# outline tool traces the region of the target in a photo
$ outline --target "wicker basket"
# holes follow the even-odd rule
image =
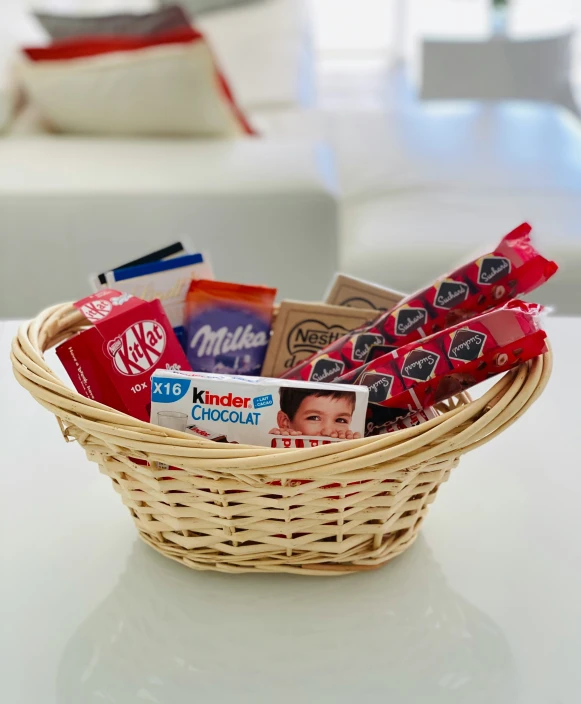
[[[463,395],[440,406],[440,416],[419,426],[391,434],[299,450],[274,449],[241,445],[218,444],[143,422],[84,397],[69,389],[44,361],[44,352],[86,327],[86,321],[70,303],[47,308],[36,319],[23,325],[13,343],[11,356],[15,377],[41,404],[56,416],[65,439],[80,442],[89,459],[98,463],[130,511],[143,540],[163,554],[192,568],[237,572],[291,572],[304,574],[333,575],[376,568],[402,552],[415,540],[430,503],[461,455],[496,436],[523,414],[544,389],[551,371],[551,352],[508,373],[477,401]]]

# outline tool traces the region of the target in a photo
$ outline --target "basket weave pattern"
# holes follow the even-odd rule
[[[298,450],[219,444],[169,429],[148,424],[79,395],[63,383],[44,360],[44,352],[87,326],[84,318],[70,303],[52,307],[22,326],[13,343],[11,357],[16,378],[41,404],[56,416],[66,441],[76,440],[105,475],[109,476],[144,540],[161,553],[192,568],[239,572],[247,571],[339,574],[378,567],[405,550],[414,541],[431,502],[462,454],[493,438],[518,418],[542,392],[552,369],[550,352],[503,376],[490,390],[474,402],[464,394],[439,407],[442,415],[419,426],[387,435]]]

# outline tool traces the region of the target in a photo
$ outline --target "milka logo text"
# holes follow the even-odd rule
[[[216,356],[227,353],[253,349],[265,346],[268,342],[265,331],[255,333],[251,324],[244,326],[238,326],[234,332],[230,332],[228,327],[224,326],[215,331],[208,325],[202,326],[193,337],[190,344],[191,349],[196,351],[197,357]]]

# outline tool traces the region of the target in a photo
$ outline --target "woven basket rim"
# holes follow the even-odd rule
[[[302,449],[271,448],[251,445],[218,443],[142,421],[83,396],[71,388],[49,367],[44,358],[45,352],[87,326],[85,318],[70,302],[48,307],[36,317],[21,325],[11,347],[11,361],[16,379],[36,400],[56,416],[66,440],[78,439],[79,433],[93,434],[116,447],[128,448],[137,457],[141,455],[167,462],[188,458],[216,470],[255,472],[275,471],[279,474],[289,472],[298,477],[308,467],[310,477],[318,467],[336,463],[341,465],[364,455],[373,455],[377,461],[393,460],[409,466],[411,460],[418,462],[458,456],[477,447],[501,432],[523,414],[540,395],[548,382],[552,365],[551,351],[501,376],[494,386],[473,401],[466,393],[451,399],[447,409],[435,418],[418,426],[392,433]]]

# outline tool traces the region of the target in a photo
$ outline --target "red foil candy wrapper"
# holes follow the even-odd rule
[[[271,448],[289,448],[294,449],[315,447],[341,441],[341,438],[335,438],[316,436],[273,436],[271,443]]]
[[[414,427],[426,422],[438,416],[438,412],[433,408],[430,407],[423,410],[418,410],[408,414],[397,420],[388,423],[382,427],[375,428],[371,435],[377,435],[386,433],[390,433]]]
[[[373,359],[464,320],[470,319],[514,297],[526,294],[544,283],[557,271],[557,265],[541,256],[532,246],[530,240],[531,225],[524,223],[503,238],[494,251],[454,271],[427,288],[409,296],[393,309],[377,318],[371,326],[358,329],[340,338],[306,361],[285,373],[283,378],[330,382]]]
[[[408,412],[432,406],[492,376],[510,369],[547,351],[546,334],[539,326],[538,320],[542,306],[515,300],[498,307],[489,312],[435,334],[421,341],[408,344],[387,355],[374,360],[338,379],[339,383],[359,384],[369,386],[369,403],[368,432],[385,425],[385,409],[404,409]]]

